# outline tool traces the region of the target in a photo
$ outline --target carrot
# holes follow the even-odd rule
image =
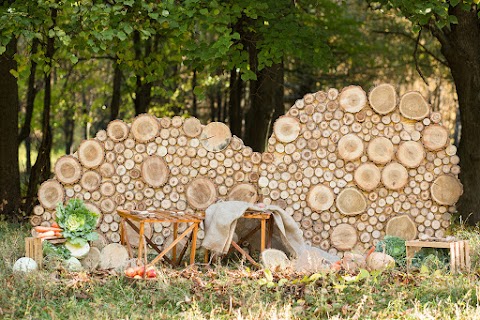
[[[56,231],[60,232],[63,231],[61,228],[49,227],[41,226],[37,226],[33,228],[38,232],[44,232],[51,231],[55,232]]]
[[[367,258],[370,254],[372,254],[376,249],[376,247],[374,246],[370,249],[369,250],[366,255]]]
[[[334,271],[338,271],[342,268],[341,267],[342,260],[338,260],[340,261],[337,261],[331,265],[331,269],[336,270]]]
[[[37,234],[37,238],[42,238],[53,237],[55,236],[55,232],[53,231],[45,231],[47,232],[42,232]]]
[[[55,232],[55,236],[58,237],[62,237],[62,233],[60,232]]]
[[[51,225],[51,227],[55,228],[59,228],[61,227],[57,224],[59,223],[53,222]]]

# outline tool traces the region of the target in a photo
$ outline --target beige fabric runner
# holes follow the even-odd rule
[[[313,250],[319,254],[329,262],[338,261],[338,257],[329,254],[323,250],[306,245],[303,239],[302,232],[295,221],[286,211],[279,207],[274,205],[268,205],[261,207],[257,205],[239,201],[227,201],[215,203],[207,208],[204,222],[205,230],[205,238],[203,239],[202,246],[207,249],[219,254],[226,254],[229,250],[238,219],[248,210],[252,210],[262,212],[268,212],[272,214],[275,224],[279,231],[282,240],[285,246],[291,255],[295,257],[302,255]]]

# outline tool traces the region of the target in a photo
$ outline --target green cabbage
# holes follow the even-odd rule
[[[402,267],[406,266],[406,251],[405,240],[399,237],[386,235],[383,240],[379,241],[376,246],[376,252],[383,252],[389,255],[394,258],[396,264]]]
[[[71,199],[65,207],[60,203],[58,204],[56,212],[56,221],[63,230],[62,234],[70,243],[83,246],[89,241],[97,240],[98,234],[94,232],[97,224],[98,214],[89,210],[85,205],[81,199]]]

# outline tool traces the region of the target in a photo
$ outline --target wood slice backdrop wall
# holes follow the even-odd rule
[[[55,166],[55,177],[43,183],[38,192],[40,205],[36,206],[31,221],[33,225],[48,225],[54,220],[56,204],[72,198],[83,198],[91,209],[101,213],[97,229],[111,242],[120,242],[117,208],[142,210],[159,208],[184,210],[191,213],[204,210],[219,199],[248,201],[279,205],[291,214],[302,230],[306,242],[340,256],[346,251],[364,251],[388,234],[414,239],[421,235],[443,237],[458,199],[462,193],[462,186],[457,178],[460,168],[455,146],[449,144],[448,132],[441,122],[441,114],[431,111],[427,101],[417,92],[411,91],[398,98],[395,88],[387,83],[372,88],[368,96],[360,86],[349,86],[340,91],[333,89],[306,95],[295,103],[287,113],[276,121],[265,154],[254,152],[237,137],[233,136],[225,124],[214,122],[204,126],[195,118],[158,118],[145,114],[136,117],[131,124],[118,120],[113,121],[94,138],[83,142],[75,154],[60,158]],[[155,242],[165,246],[172,241],[172,226],[166,223],[153,225],[150,231]],[[199,239],[204,237],[200,230]],[[181,226],[180,232],[188,226]]]

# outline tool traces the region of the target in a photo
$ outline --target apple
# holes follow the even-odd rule
[[[134,269],[137,276],[138,274],[140,277],[144,277],[143,276],[145,272],[145,267],[143,266],[138,266],[140,267],[137,267]]]
[[[156,278],[157,274],[155,269],[148,269],[146,272],[146,276],[149,278]]]
[[[128,277],[134,277],[136,274],[135,269],[131,267],[130,267],[126,269],[125,270],[125,275]]]

